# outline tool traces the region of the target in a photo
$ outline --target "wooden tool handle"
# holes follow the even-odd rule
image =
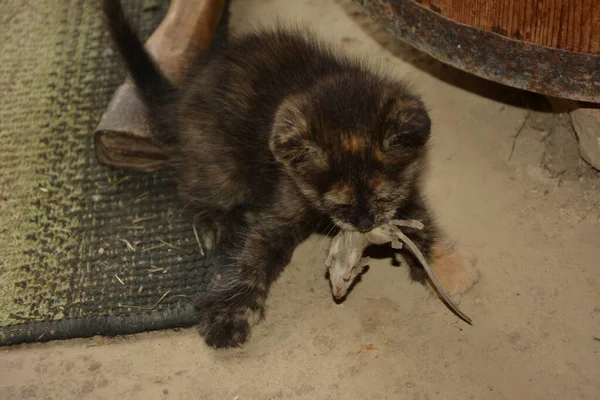
[[[172,0],[166,15],[162,22],[149,38],[145,45],[167,78],[175,82],[179,80],[189,65],[190,60],[208,48],[218,27],[225,4],[225,0]]]

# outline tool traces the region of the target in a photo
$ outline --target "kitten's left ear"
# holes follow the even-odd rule
[[[431,121],[425,107],[419,102],[409,103],[402,101],[394,105],[393,109],[388,115],[385,125],[384,150],[390,150],[401,147],[411,147],[409,148],[423,147],[429,140],[431,128]]]
[[[302,105],[299,99],[289,99],[284,101],[276,113],[270,138],[269,139],[269,147],[277,161],[287,166],[296,167],[313,165],[323,159],[323,152],[310,138],[310,124],[308,119],[302,109]]]

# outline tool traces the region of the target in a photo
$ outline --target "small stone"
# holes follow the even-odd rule
[[[557,118],[555,113],[549,112],[530,111],[527,123],[528,126],[533,129],[544,132],[550,132],[557,123]]]
[[[583,159],[595,168],[600,170],[600,110],[593,108],[584,108],[582,107],[571,112],[571,117],[574,129],[580,142],[578,142],[580,153]]]
[[[82,386],[81,388],[81,392],[85,393],[89,393],[93,391],[94,389],[94,383],[91,381],[85,381]]]
[[[546,141],[546,149],[543,156],[542,162],[544,167],[553,177],[572,178],[578,175],[579,156],[579,149],[577,139],[573,130],[572,126],[565,121],[559,119],[557,124],[553,127]]]
[[[99,369],[101,365],[102,364],[95,362],[97,363],[93,363],[88,367],[88,371],[95,371]]]

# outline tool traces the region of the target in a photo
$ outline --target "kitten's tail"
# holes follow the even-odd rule
[[[111,36],[119,51],[136,86],[141,93],[143,99],[149,107],[153,108],[160,99],[175,89],[172,83],[165,77],[156,64],[133,29],[130,23],[126,18],[120,0],[103,0],[103,9],[108,21],[108,25]]]

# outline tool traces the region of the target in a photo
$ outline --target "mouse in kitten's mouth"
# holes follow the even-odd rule
[[[402,244],[393,235],[393,226],[386,224],[365,233],[354,230],[342,230],[332,238],[325,263],[327,267],[333,295],[338,300],[345,297],[349,289],[357,278],[364,270],[369,265],[370,257],[363,257],[363,253],[366,248],[371,245],[378,245],[391,243],[393,249],[398,249],[402,248]]]

